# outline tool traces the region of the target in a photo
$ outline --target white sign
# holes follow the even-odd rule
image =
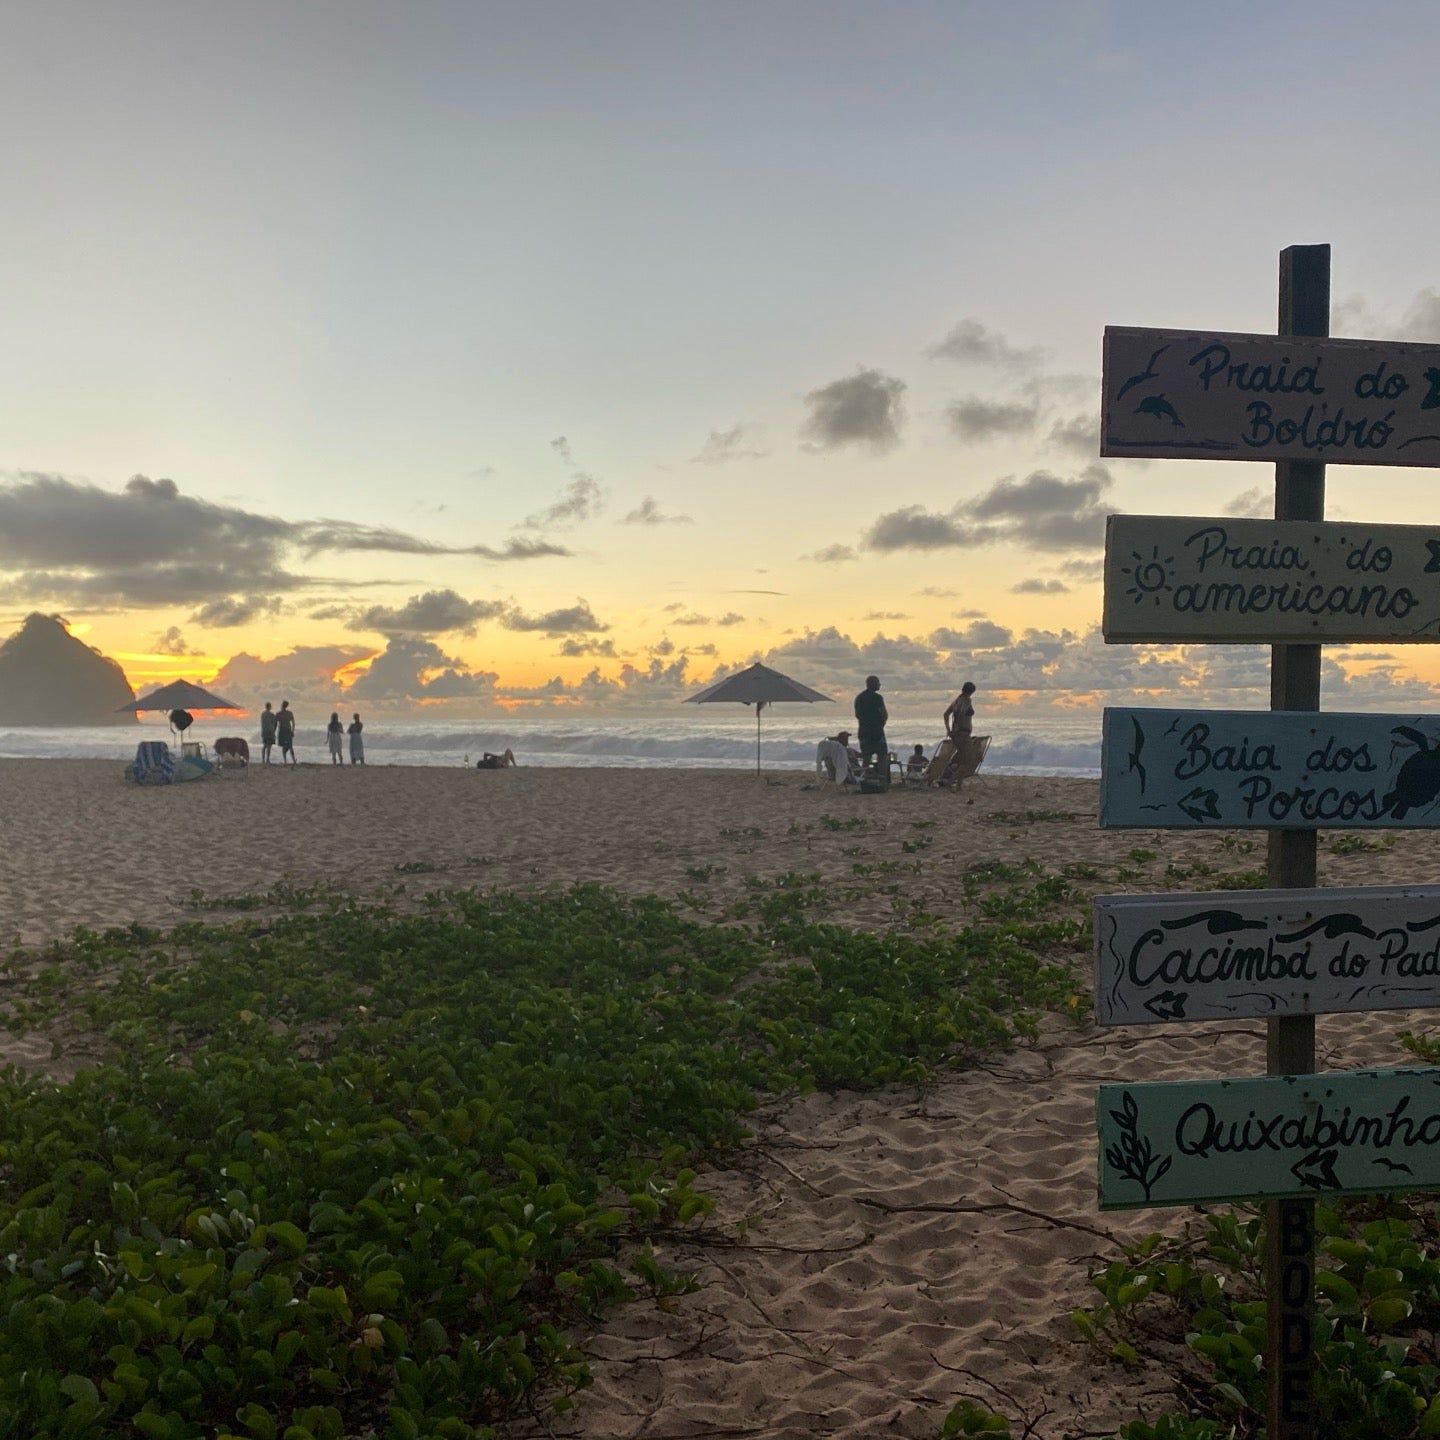
[[[1440,1006],[1440,887],[1369,887],[1096,897],[1096,1020],[1102,1026]]]
[[[1267,712],[1108,708],[1104,715],[1100,825],[1111,828],[1247,829],[1438,828],[1440,820],[1440,716],[1427,716],[1281,711]]]
[[[1103,634],[1108,642],[1310,643],[1380,642],[1389,643],[1440,642],[1440,527],[1249,519],[1116,515],[1107,522]]]

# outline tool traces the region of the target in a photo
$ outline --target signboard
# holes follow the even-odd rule
[[[1105,327],[1100,452],[1103,456],[1187,457],[1220,460],[1296,460],[1373,465],[1440,466],[1440,346],[1394,342]]]
[[[1100,825],[1107,828],[1246,829],[1440,828],[1440,717],[1295,711],[1218,711],[1108,708],[1104,712]]]
[[[1102,1026],[1440,1006],[1440,887],[1367,887],[1355,889],[1314,889],[1096,897],[1096,1020]]]
[[[1424,1069],[1100,1086],[1096,1107],[1100,1136],[1100,1208],[1104,1210],[1217,1201],[1310,1198],[1318,1196],[1440,1189],[1440,1069]]]
[[[1107,521],[1103,632],[1106,642],[1315,643],[1381,642],[1390,643],[1440,642],[1440,527],[1242,519],[1113,515]]]

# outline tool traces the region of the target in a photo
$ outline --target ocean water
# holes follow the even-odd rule
[[[369,764],[458,766],[488,751],[514,750],[521,765],[742,769],[755,764],[754,714],[729,706],[672,716],[604,717],[517,716],[469,720],[413,719],[395,722],[378,715],[366,719],[366,753]],[[978,731],[993,736],[986,771],[998,773],[1094,777],[1099,773],[1100,715],[984,717]],[[129,727],[16,727],[0,729],[0,757],[131,759],[140,739],[173,739],[162,716]],[[847,721],[839,706],[794,713],[801,707],[767,712],[762,725],[761,762],[767,770],[813,768],[816,742]],[[898,753],[922,743],[930,754],[942,735],[937,717],[900,714],[893,717],[886,735]],[[245,735],[258,759],[258,724],[252,720],[198,718],[188,736],[211,743],[219,736]],[[304,723],[303,714],[295,748],[302,763],[329,763],[323,727]]]

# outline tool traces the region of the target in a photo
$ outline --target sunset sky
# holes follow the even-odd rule
[[[1440,341],[1435,77],[1440,8],[1428,3],[920,3],[916,0],[528,0],[524,3],[15,0],[0,53],[0,269],[6,287],[0,369],[0,636],[31,610],[57,611],[141,686],[180,674],[231,685],[249,702],[276,687],[379,706],[670,705],[717,670],[763,656],[810,683],[852,689],[873,668],[895,689],[942,693],[969,674],[1011,705],[1095,704],[1145,691],[1202,704],[1258,690],[1265,656],[1254,651],[1157,653],[1100,645],[1097,567],[1105,512],[1254,513],[1274,481],[1270,465],[1098,460],[1099,341],[1104,324],[1273,329],[1277,250],[1291,242],[1334,245],[1335,333]],[[1332,515],[1422,522],[1440,509],[1431,471],[1331,467]],[[1326,697],[1361,705],[1433,697],[1440,658],[1429,648],[1348,657]]]

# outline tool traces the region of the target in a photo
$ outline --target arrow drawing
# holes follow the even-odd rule
[[[1159,373],[1154,367],[1159,357],[1170,346],[1168,342],[1154,351],[1144,371],[1134,374],[1125,381],[1116,394],[1115,398],[1117,402],[1121,399],[1132,389],[1150,380],[1159,378]]]
[[[1299,1160],[1290,1170],[1305,1188],[1319,1190],[1339,1190],[1341,1186],[1334,1169],[1339,1150],[1332,1148],[1325,1150],[1317,1150]]]
[[[1219,820],[1218,793],[1214,790],[1195,787],[1177,802],[1179,808],[1194,821]]]
[[[1145,1008],[1161,1020],[1179,1020],[1184,1018],[1185,1006],[1189,993],[1166,990],[1144,1001]]]

